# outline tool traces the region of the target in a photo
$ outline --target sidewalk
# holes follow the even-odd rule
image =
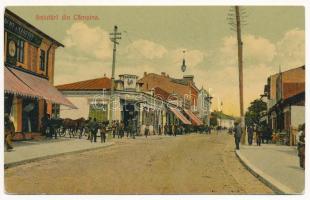
[[[280,194],[302,194],[304,190],[305,184],[305,171],[299,167],[299,157],[297,156],[297,152],[296,147],[279,145],[271,144],[263,144],[259,147],[255,145],[250,146],[246,145],[242,145],[240,149],[236,153],[239,158],[244,165],[256,176],[263,182],[270,187],[276,192]]]
[[[95,143],[92,143],[88,140],[84,139],[75,139],[61,138],[56,140],[54,139],[46,139],[42,141],[29,141],[19,142],[13,143],[14,150],[10,152],[4,152],[4,167],[6,168],[18,165],[25,163],[44,159],[49,158],[60,155],[71,153],[81,152],[91,150],[102,148],[109,146],[113,144],[113,142],[109,141],[105,143],[101,143],[100,140]]]

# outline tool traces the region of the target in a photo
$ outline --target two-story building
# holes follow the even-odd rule
[[[295,68],[282,72],[280,72],[269,77],[265,86],[264,92],[267,99],[267,109],[268,123],[273,132],[286,132],[289,136],[291,145],[295,145],[296,137],[296,133],[299,125],[305,123],[305,65],[300,67]]]
[[[72,108],[76,107],[68,100],[53,86],[54,76],[55,50],[59,47],[64,47],[64,45],[57,41],[6,8],[4,16],[4,87],[5,113],[9,115],[13,121],[17,132],[27,133],[38,132],[40,128],[41,118],[48,112],[51,116],[53,112],[53,105],[61,104]]]

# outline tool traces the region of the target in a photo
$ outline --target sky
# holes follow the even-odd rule
[[[118,25],[122,38],[117,46],[116,69],[116,75],[127,73],[135,74],[142,78],[144,72],[153,73],[167,72],[171,77],[180,78],[184,75],[194,75],[194,80],[199,90],[202,86],[209,91],[213,97],[213,109],[219,109],[220,102],[223,102],[222,110],[227,114],[239,116],[239,94],[236,32],[232,31],[226,18],[231,11],[231,6],[201,6],[139,7],[130,6],[126,7],[99,6],[93,7],[40,7],[29,6],[27,7],[7,7],[12,11],[55,39],[64,44],[65,48],[56,49],[55,70],[55,85],[102,77],[105,74],[111,77],[112,53],[112,44],[109,38],[109,33],[113,31],[114,25]],[[303,6],[247,6],[241,8],[246,15],[243,19],[248,23],[242,27],[242,35],[244,55],[244,108],[248,107],[251,101],[260,97],[269,76],[278,72],[280,67],[282,71],[301,66],[305,64],[305,11]],[[75,20],[61,20],[62,15],[72,16],[77,15],[98,16],[98,20],[83,21]],[[58,15],[60,20],[37,20],[36,15]],[[183,50],[187,50],[185,54],[187,69],[183,74],[181,70]]]

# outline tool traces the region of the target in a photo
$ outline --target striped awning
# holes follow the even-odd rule
[[[185,124],[190,125],[191,123],[181,112],[179,109],[171,107],[168,108]]]
[[[71,108],[77,108],[67,99],[52,85],[45,79],[13,68],[8,67],[4,67],[4,92],[22,96],[36,98],[40,99],[44,99],[49,102],[63,105],[67,106]]]
[[[203,125],[203,123],[200,118],[196,116],[193,112],[187,109],[184,109],[185,113],[191,118],[193,124],[197,125],[200,126],[198,125]]]

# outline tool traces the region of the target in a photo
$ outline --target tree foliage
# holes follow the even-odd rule
[[[253,125],[258,125],[261,116],[261,112],[267,110],[267,104],[260,99],[255,99],[257,100],[252,101],[250,107],[249,105],[248,110],[245,115],[245,122],[246,126]]]

